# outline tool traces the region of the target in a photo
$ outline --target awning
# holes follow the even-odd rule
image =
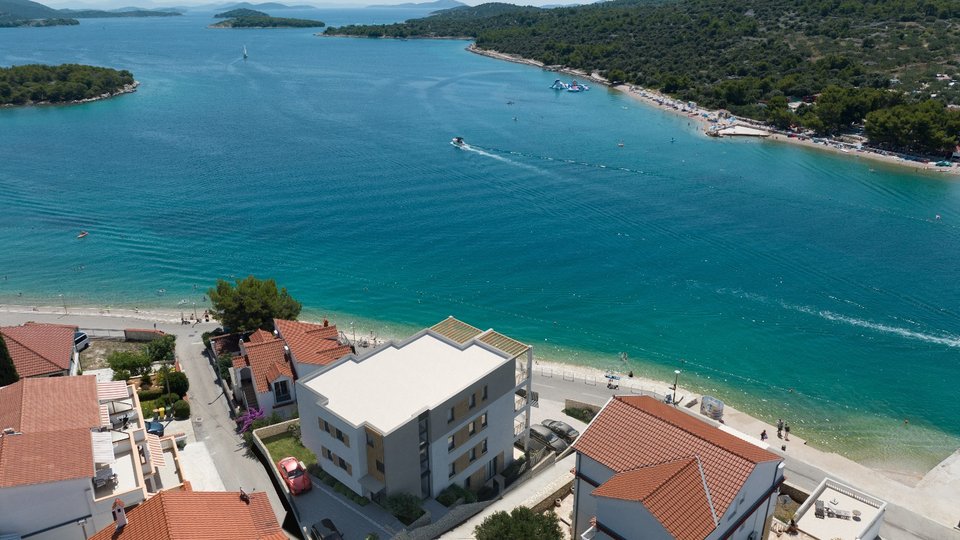
[[[101,427],[105,427],[108,428],[112,427],[109,410],[109,406],[105,404],[101,404],[99,407],[100,423]]]
[[[97,391],[99,401],[110,401],[128,398],[129,394],[126,382],[122,381],[107,381],[105,382],[97,382]]]
[[[94,462],[97,464],[112,464],[115,460],[114,450],[111,431],[105,432],[91,432]]]
[[[151,464],[155,467],[160,467],[165,465],[162,447],[159,436],[152,434],[147,434],[146,439],[149,451]]]

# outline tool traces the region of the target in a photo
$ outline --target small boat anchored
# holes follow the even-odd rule
[[[84,238],[90,234],[86,231],[84,231],[82,230],[76,237],[77,239],[81,239]]]
[[[451,143],[452,145],[461,148],[465,146],[466,144],[463,138],[459,136],[452,138]]]
[[[246,60],[248,57],[247,48],[246,50],[245,44],[242,49],[242,55],[244,60]]]

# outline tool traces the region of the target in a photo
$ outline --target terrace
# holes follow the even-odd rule
[[[878,537],[884,514],[886,503],[876,498],[830,479],[826,478],[797,511],[794,518],[803,537],[819,540],[873,540]]]

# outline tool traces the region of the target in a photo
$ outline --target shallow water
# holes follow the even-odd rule
[[[0,302],[205,308],[203,292],[218,276],[274,276],[316,315],[329,315],[345,329],[353,319],[384,332],[406,332],[451,315],[532,343],[539,355],[603,367],[618,367],[618,352],[628,352],[633,371],[660,378],[682,368],[681,385],[695,386],[765,419],[787,418],[810,442],[863,461],[920,469],[931,466],[959,446],[960,408],[954,400],[960,347],[956,255],[960,250],[960,182],[774,143],[706,139],[688,122],[599,87],[578,95],[547,90],[557,74],[466,53],[464,41],[320,39],[307,30],[210,30],[207,14],[166,19],[83,20],[80,26],[0,31],[0,64],[79,62],[130,69],[143,84],[135,94],[89,105],[0,110]],[[334,24],[417,16],[409,11],[323,10],[313,15]],[[452,136],[463,135],[472,148],[463,151],[448,144]]]

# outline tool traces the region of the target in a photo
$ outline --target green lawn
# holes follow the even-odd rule
[[[276,435],[262,439],[262,441],[269,451],[272,459],[276,461],[288,456],[292,456],[303,462],[307,467],[317,462],[316,456],[310,450],[306,448],[289,432]]]

